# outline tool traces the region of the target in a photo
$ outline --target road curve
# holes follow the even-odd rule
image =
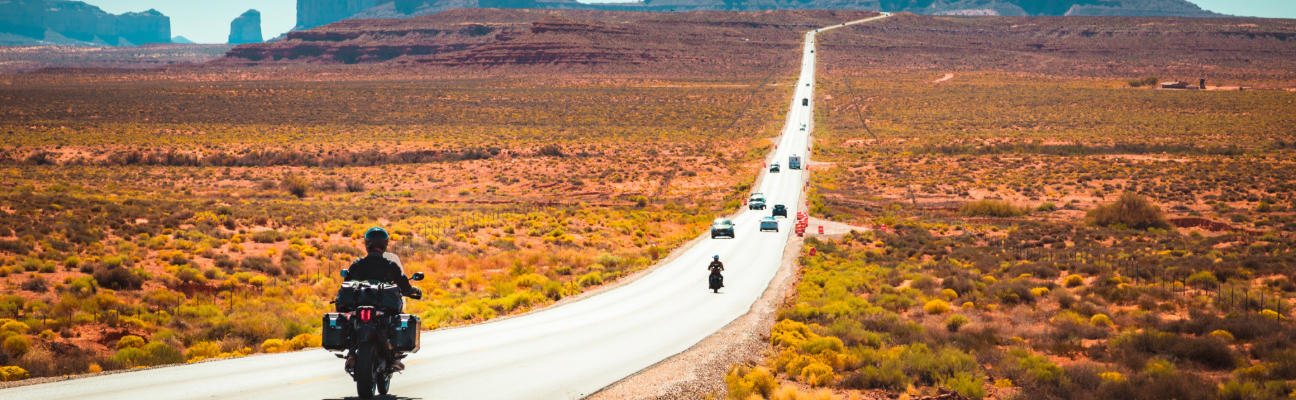
[[[770,211],[743,211],[733,219],[737,227],[737,239],[704,239],[671,262],[633,282],[590,298],[515,318],[423,333],[421,351],[406,358],[407,369],[393,378],[391,393],[402,398],[429,399],[579,399],[685,350],[746,313],[768,285],[779,267],[793,220],[780,218],[780,232],[758,232],[758,221]],[[355,397],[355,385],[343,370],[342,361],[323,349],[291,353],[257,356],[99,376],[0,390],[0,399],[335,399]],[[807,32],[801,72],[774,158],[783,165],[783,173],[767,174],[758,182],[770,204],[785,204],[793,216],[801,207],[797,202],[805,180],[804,170],[788,170],[788,156],[806,156],[812,118],[815,60],[813,52],[815,32]],[[707,289],[707,265],[712,255],[720,255],[726,266],[726,286],[717,295]],[[882,16],[824,28],[816,32],[887,17]]]

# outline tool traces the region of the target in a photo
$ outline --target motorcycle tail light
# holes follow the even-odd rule
[[[365,310],[360,310],[360,318],[362,322],[369,322],[372,316],[372,310],[364,309]]]

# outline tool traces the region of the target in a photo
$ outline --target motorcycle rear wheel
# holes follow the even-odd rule
[[[356,383],[358,396],[362,399],[370,399],[374,397],[375,384],[374,345],[373,343],[361,343],[356,354],[356,360],[354,368],[354,375]]]

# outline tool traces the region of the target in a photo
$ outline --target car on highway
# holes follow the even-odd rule
[[[780,172],[780,164],[777,162],[775,162],[770,165],[769,170],[770,173],[776,173]]]
[[[735,226],[731,220],[724,218],[719,218],[715,220],[711,226],[711,238],[724,237],[735,238]]]
[[[764,210],[766,207],[766,202],[763,194],[758,192],[752,194],[748,201],[748,205],[750,210]]]
[[[779,204],[775,204],[772,209],[772,213],[771,217],[782,216],[786,218],[788,215],[786,206]]]
[[[760,222],[760,231],[771,231],[778,232],[778,223],[776,219],[772,216],[768,216],[762,218]]]
[[[806,131],[808,126],[806,125],[808,124],[801,124],[800,129],[800,131]]]
[[[803,98],[802,106],[808,106],[808,98]]]

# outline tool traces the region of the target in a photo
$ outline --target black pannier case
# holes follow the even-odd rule
[[[398,351],[414,353],[418,352],[420,348],[420,343],[421,321],[418,316],[409,314],[401,314],[393,318],[392,337],[391,339],[393,348]]]
[[[322,335],[322,347],[328,350],[345,350],[347,347],[347,339],[351,330],[351,326],[347,314],[337,313],[326,313],[323,318]]]

